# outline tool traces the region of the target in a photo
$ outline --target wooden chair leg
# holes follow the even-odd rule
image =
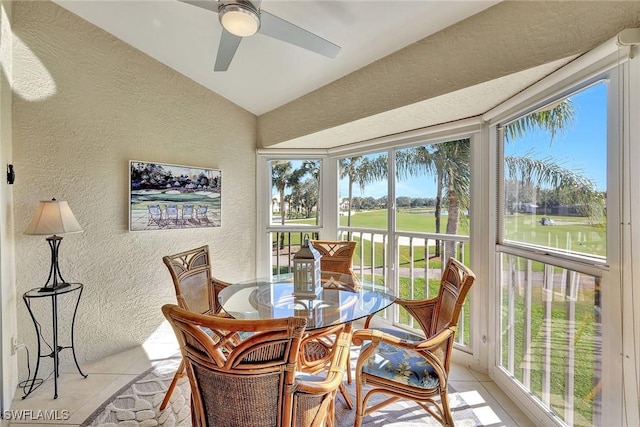
[[[353,410],[353,403],[349,394],[344,384],[340,384],[339,386],[339,390],[341,393],[349,410]]]
[[[172,381],[168,388],[164,398],[160,406],[160,410],[164,410],[168,404],[171,396],[179,379],[186,374],[186,370],[184,362],[182,360],[174,376]]]
[[[443,425],[447,427],[453,427],[455,426],[453,418],[449,404],[448,395],[447,390],[448,392],[448,387],[444,387],[440,394],[441,394],[441,404],[443,420]]]
[[[347,370],[346,374],[347,378],[347,383],[350,384],[352,383],[352,370],[350,356],[347,361],[347,365],[346,370]],[[353,331],[353,324],[349,322],[345,328],[345,332],[350,333],[354,332]]]

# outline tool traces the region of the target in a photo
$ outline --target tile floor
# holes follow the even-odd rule
[[[40,426],[78,426],[101,404],[138,375],[151,367],[153,362],[176,356],[178,347],[170,330],[161,330],[148,340],[144,345],[121,352],[89,364],[81,364],[81,369],[88,375],[87,379],[80,376],[74,366],[62,369],[58,382],[58,398],[53,400],[53,379],[49,378],[44,384],[26,398],[22,399],[23,391],[18,389],[11,409],[14,413],[28,415],[30,409],[32,414],[53,413],[59,415],[57,420],[2,420],[1,427],[12,425],[21,427]],[[460,365],[453,364],[450,375],[450,384],[458,392],[465,393],[465,401],[478,403],[473,407],[483,426],[512,426],[527,427],[535,425],[525,415],[492,381],[488,376]]]

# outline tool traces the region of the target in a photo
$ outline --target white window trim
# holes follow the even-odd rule
[[[608,221],[607,229],[608,241],[607,258],[611,268],[582,265],[576,262],[562,261],[577,271],[588,270],[592,273],[602,273],[604,283],[608,283],[612,289],[602,293],[603,323],[603,357],[602,418],[612,425],[629,426],[639,425],[636,375],[623,378],[621,367],[626,361],[629,371],[635,374],[640,363],[629,347],[637,345],[640,331],[625,337],[625,351],[619,330],[626,323],[628,331],[634,331],[633,325],[638,326],[640,322],[628,313],[621,319],[615,317],[623,309],[620,304],[618,267],[624,263],[619,252],[613,249],[610,242],[623,236],[613,218],[618,216],[616,210],[609,207],[619,205],[619,194],[610,190],[620,181],[615,172],[620,168],[618,145],[610,142],[619,139],[614,135],[608,135]],[[583,85],[587,85],[591,80],[629,59],[631,50],[628,46],[618,46],[616,37],[578,58],[554,73],[483,115],[483,120],[489,127],[489,145],[492,153],[498,153],[497,123],[507,122],[516,117],[533,111],[546,101]],[[527,392],[509,378],[498,366],[498,339],[492,340],[489,355],[490,376],[500,387],[519,403],[528,416],[539,425],[564,425],[562,421],[536,405]],[[499,311],[500,307],[498,279],[499,245],[494,244],[489,250],[495,254],[489,274],[491,282],[489,303],[490,329],[497,338],[500,333]],[[493,242],[498,242],[498,204],[501,173],[500,156],[495,155],[491,160],[487,176],[494,183],[496,197],[491,200],[489,211],[495,214],[492,226],[494,230]],[[624,95],[632,113],[640,114],[637,97],[630,101],[628,88]],[[635,141],[640,140],[640,129],[636,122],[634,132]],[[635,89],[640,87],[640,73],[635,73]],[[619,129],[619,123],[608,123],[608,129]],[[634,283],[627,283],[622,291],[627,293]],[[636,307],[640,301],[637,296],[635,301],[626,301]],[[629,396],[624,404],[623,387]],[[607,116],[617,115],[619,111],[610,111]],[[634,212],[640,217],[640,204]],[[640,262],[632,260],[637,268]],[[640,181],[633,185],[638,188]],[[610,84],[615,85],[615,77]]]
[[[619,269],[612,269],[611,275],[617,274],[621,283],[616,300],[621,313],[619,329],[610,328],[607,332],[612,336],[622,338],[622,347],[620,364],[611,363],[622,367],[621,372],[610,372],[611,378],[605,378],[615,386],[616,379],[620,379],[623,389],[620,396],[616,395],[611,396],[623,402],[621,425],[634,426],[640,425],[640,410],[638,406],[640,361],[640,311],[637,307],[640,302],[640,294],[637,290],[640,282],[640,261],[637,255],[640,251],[640,229],[634,228],[634,223],[640,224],[640,177],[637,172],[637,163],[640,158],[639,142],[640,138],[640,126],[636,119],[640,113],[640,57],[623,64],[619,73],[613,80],[616,84],[617,98],[615,118],[618,122],[611,125],[612,129],[620,143],[616,151],[611,154],[618,160],[608,179],[619,181],[617,197],[621,220],[616,223],[619,238],[620,264]]]
[[[326,206],[325,200],[331,200],[331,190],[325,191],[326,183],[329,178],[331,167],[328,163],[332,163],[326,156],[326,150],[303,150],[261,149],[257,151],[256,164],[256,190],[257,194],[256,225],[258,234],[256,238],[256,277],[266,277],[271,275],[271,266],[270,262],[272,251],[270,233],[274,231],[303,231],[308,233],[319,232],[327,227],[331,227],[331,220],[327,220],[329,224],[323,224],[323,212],[327,213],[327,218],[331,218],[332,203]],[[271,177],[270,160],[299,160],[301,159],[320,160],[320,191],[318,204],[319,224],[315,226],[290,226],[284,227],[271,224]],[[334,213],[337,219],[337,206]]]

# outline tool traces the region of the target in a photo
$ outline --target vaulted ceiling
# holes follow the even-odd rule
[[[217,13],[176,0],[135,0],[69,1],[61,0],[56,3],[256,115],[265,113],[365,66],[370,63],[481,11],[499,2],[495,0],[489,1],[341,0],[299,1],[265,0],[259,5],[262,9],[324,38],[341,47],[339,54],[331,59],[259,33],[243,39],[228,70],[224,72],[214,72],[214,65],[222,32]],[[214,0],[203,0],[215,9],[218,3]]]
[[[330,0],[263,0],[260,8],[340,46],[340,51],[334,60],[259,33],[242,39],[227,72],[213,71],[222,31],[215,0],[191,0],[205,5],[209,10],[176,0],[53,0],[58,4],[136,48],[256,115],[258,119],[257,147],[308,148],[329,148],[480,115],[626,28],[640,26],[640,1],[530,1]]]

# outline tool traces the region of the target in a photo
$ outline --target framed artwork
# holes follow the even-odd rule
[[[197,167],[134,161],[130,161],[129,181],[130,185],[129,227],[131,231],[178,229],[213,227],[219,227],[221,223],[221,189],[222,183],[220,170]]]

